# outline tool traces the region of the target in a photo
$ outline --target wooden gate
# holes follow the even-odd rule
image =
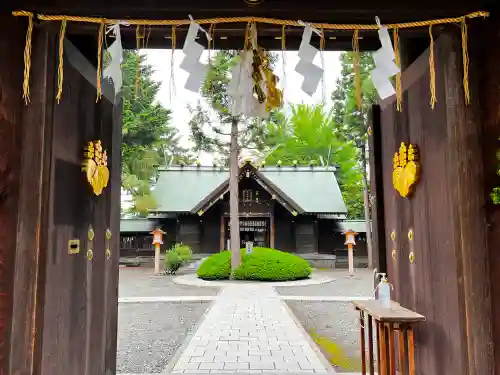
[[[480,253],[486,251],[485,234],[481,212],[484,199],[482,190],[481,159],[475,160],[473,155],[480,155],[478,130],[473,124],[474,106],[465,109],[463,97],[461,55],[458,39],[447,33],[436,40],[434,52],[435,66],[436,107],[432,109],[430,103],[429,49],[402,73],[403,95],[403,112],[397,112],[394,96],[374,108],[371,137],[372,155],[372,188],[375,193],[374,229],[381,254],[379,268],[386,266],[389,278],[395,289],[393,298],[402,305],[426,316],[428,321],[420,326],[416,333],[416,353],[417,373],[429,375],[448,374],[491,374],[491,350],[488,346],[487,333],[492,334],[489,325],[489,297],[485,281],[488,277],[488,262]],[[398,152],[401,142],[416,144],[420,150],[421,180],[416,186],[414,193],[409,199],[402,198],[393,187],[392,178],[394,153]],[[478,349],[482,345],[483,355]],[[472,286],[473,278],[477,285]]]
[[[96,103],[96,69],[68,40],[64,42],[64,87],[60,104],[56,100],[58,49],[57,30],[42,28],[36,30],[33,48],[31,103],[25,108],[24,123],[24,142],[37,147],[24,150],[21,170],[22,188],[20,195],[20,211],[25,213],[20,217],[14,288],[12,342],[8,374],[73,375],[115,374],[116,348],[119,240],[121,123],[121,102],[115,106],[113,87],[104,81],[102,99]],[[102,195],[95,196],[81,168],[87,142],[101,139],[103,148],[107,150],[110,180]]]

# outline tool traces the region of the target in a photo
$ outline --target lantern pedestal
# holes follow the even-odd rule
[[[354,245],[356,245],[355,239],[355,235],[359,234],[350,229],[347,229],[344,233],[345,237],[346,235],[346,240],[344,244],[347,245],[348,249],[348,257],[349,275],[353,277],[354,271],[354,258],[353,253],[354,249]]]
[[[155,260],[154,265],[155,263],[154,270],[155,274],[158,275],[160,274],[160,245],[161,244],[157,243],[155,245]]]
[[[348,246],[348,260],[349,274],[352,276],[354,272],[354,263],[353,250],[354,252],[352,245]]]
[[[163,243],[163,235],[167,233],[162,231],[158,226],[157,228],[150,233],[153,235],[153,244],[155,248],[155,265],[154,272],[157,276],[161,273],[160,268],[160,252],[161,246]]]

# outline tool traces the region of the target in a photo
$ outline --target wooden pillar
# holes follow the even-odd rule
[[[274,206],[273,204],[271,208],[270,225],[270,248],[275,248],[275,221],[274,210]]]
[[[225,219],[223,214],[221,214],[220,219],[220,251],[224,251],[225,249]]]
[[[0,196],[0,345],[0,373],[6,374],[17,373],[8,369],[10,368],[25,370],[30,362],[29,354],[31,350],[24,339],[27,335],[31,320],[22,321],[30,315],[13,316],[13,301],[14,295],[13,284],[16,273],[14,267],[14,260],[16,252],[17,228],[18,219],[28,214],[19,211],[19,194],[21,155],[23,145],[27,146],[28,140],[22,141],[23,126],[21,117],[23,106],[21,99],[22,92],[24,29],[22,20],[13,18],[10,14],[0,12],[0,50],[5,52],[0,55]],[[18,335],[22,332],[26,335],[12,340],[14,334]],[[26,280],[26,285],[30,288],[30,280]],[[25,291],[22,296],[30,294]],[[35,265],[29,263],[28,268]],[[16,327],[12,333],[14,323]]]
[[[472,375],[494,374],[492,339],[491,306],[487,237],[486,232],[487,228],[484,212],[485,207],[483,164],[481,144],[481,121],[479,115],[479,89],[474,83],[477,78],[476,72],[483,68],[482,63],[479,59],[472,59],[470,75],[471,103],[466,106],[464,97],[461,43],[458,32],[451,31],[442,36],[444,44],[449,46],[447,50],[454,51],[441,60],[444,64],[447,118],[447,144],[449,161],[449,178],[454,188],[450,193],[453,204],[451,208],[455,240],[457,245],[456,250],[459,284],[461,312],[463,324],[464,349],[469,368],[463,372]],[[468,44],[483,43],[480,38]],[[491,153],[491,158],[495,158],[495,153]]]
[[[497,13],[493,14],[484,21],[478,31],[470,35],[469,50],[472,60],[471,68],[479,75],[478,79],[481,89],[478,93],[482,112],[482,149],[484,172],[484,189],[486,221],[487,229],[487,242],[491,291],[492,341],[494,360],[494,374],[500,374],[500,253],[497,248],[500,241],[500,205],[493,204],[490,195],[495,187],[500,187],[500,178],[497,173],[499,163],[496,154],[500,147],[500,92],[498,88],[500,84],[500,72],[498,68],[498,61],[500,57],[500,18]]]

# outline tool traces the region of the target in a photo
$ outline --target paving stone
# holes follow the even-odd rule
[[[218,369],[220,370],[224,368],[224,362],[214,362],[210,363],[200,363],[199,369],[207,369],[209,370],[214,369]]]
[[[240,362],[236,363],[225,363],[225,365],[224,369],[238,370],[249,369],[249,363],[245,362]]]
[[[174,370],[191,370],[198,369],[200,364],[201,363],[191,362],[179,362],[175,365]]]
[[[227,285],[216,298],[214,304],[185,350],[174,369],[185,369],[185,371],[195,368],[212,372],[227,373],[227,371],[253,373],[270,372],[313,372],[317,369],[327,371],[306,338],[302,329],[297,326],[273,288],[267,285],[242,284],[238,285]]]

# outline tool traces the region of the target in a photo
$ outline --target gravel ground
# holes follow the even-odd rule
[[[373,271],[368,269],[357,269],[354,277],[350,277],[347,270],[337,270],[323,271],[317,270],[313,271],[321,276],[326,276],[334,279],[334,281],[327,283],[315,285],[288,287],[277,287],[275,288],[278,293],[282,295],[309,296],[372,296],[373,292]]]
[[[169,276],[165,275],[157,276],[153,274],[153,269],[148,267],[120,267],[119,284],[119,297],[147,297],[170,296],[216,296],[220,288],[214,287],[198,287],[178,285],[171,281],[177,276]]]
[[[361,357],[359,345],[359,324],[358,320],[359,314],[355,312],[352,304],[343,302],[317,302],[295,301],[286,301],[287,304],[314,341],[318,344],[326,358],[331,362],[337,372],[360,372],[360,361]]]
[[[164,303],[128,304],[119,306],[118,336],[117,373],[159,373],[163,371],[174,354],[182,345],[184,340],[194,329],[208,307],[210,303]]]

